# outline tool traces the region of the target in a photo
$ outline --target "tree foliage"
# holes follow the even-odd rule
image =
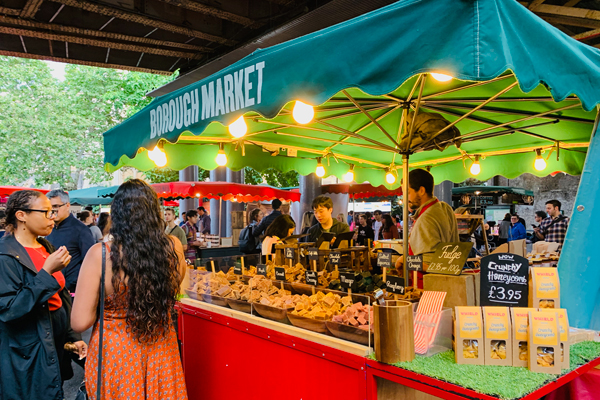
[[[80,188],[84,179],[93,184],[98,184],[111,178],[104,170],[103,133],[138,111],[150,102],[147,92],[168,82],[174,78],[148,74],[75,65],[66,65],[64,82],[53,77],[49,65],[42,61],[0,56],[0,106],[3,111],[0,115],[0,160],[0,184],[11,185],[28,182],[35,185],[56,184],[68,189]]]
[[[245,183],[250,184],[261,184],[264,182],[271,186],[280,188],[285,187],[294,187],[299,185],[299,175],[296,171],[280,172],[274,169],[267,169],[263,174],[251,168],[245,167],[244,174]]]

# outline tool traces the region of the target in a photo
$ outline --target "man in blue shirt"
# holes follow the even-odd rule
[[[519,218],[516,214],[511,216],[511,227],[509,233],[508,242],[522,239],[526,239],[526,229],[523,224],[519,220]]]
[[[56,249],[65,245],[72,258],[69,264],[62,271],[66,281],[65,286],[70,292],[74,293],[76,288],[77,281],[81,265],[89,248],[96,243],[90,229],[70,213],[70,203],[69,196],[64,190],[53,190],[47,194],[53,209],[57,211],[57,215],[54,220],[55,226],[52,232],[47,238]]]

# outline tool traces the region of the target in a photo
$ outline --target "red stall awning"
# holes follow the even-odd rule
[[[220,182],[171,182],[167,183],[159,183],[151,185],[157,193],[159,198],[171,200],[197,197],[200,198],[217,199],[221,198],[226,201],[248,202],[273,200],[277,198],[283,201],[291,202],[300,201],[301,194],[298,192],[274,188],[269,186],[240,184],[238,183]]]
[[[11,195],[13,193],[17,191],[24,190],[33,190],[41,192],[45,194],[47,194],[50,190],[34,188],[21,187],[13,186],[0,186],[0,197],[7,197]]]
[[[337,194],[348,194],[350,199],[362,199],[376,197],[402,196],[402,188],[391,190],[382,185],[382,186],[375,187],[368,183],[363,183],[361,184],[331,184],[322,186],[322,194],[332,193]]]

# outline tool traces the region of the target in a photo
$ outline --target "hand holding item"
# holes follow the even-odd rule
[[[44,264],[43,269],[51,275],[55,273],[60,271],[68,265],[71,260],[71,256],[65,246],[61,246],[61,247],[49,256],[46,260]]]
[[[87,344],[83,341],[78,341],[73,343],[77,348],[76,354],[78,354],[80,360],[86,357],[87,355],[88,348]]]

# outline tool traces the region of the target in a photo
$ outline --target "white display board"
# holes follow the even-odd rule
[[[368,202],[356,201],[353,205],[352,201],[348,203],[348,211],[353,211],[361,213],[365,212],[369,212],[373,213],[376,210],[380,210],[385,213],[386,211],[387,213],[391,212],[391,201],[377,202]]]

